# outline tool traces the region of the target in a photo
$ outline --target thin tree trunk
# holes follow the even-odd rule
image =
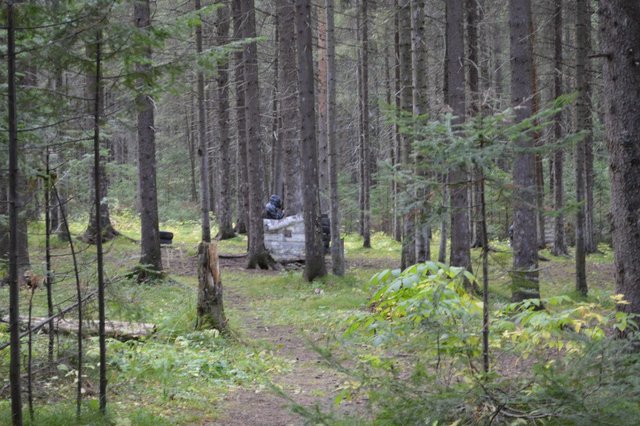
[[[324,250],[321,235],[319,191],[318,182],[318,154],[317,150],[315,114],[314,108],[315,104],[311,19],[311,0],[296,0],[295,21],[297,36],[298,79],[300,85],[299,90],[299,107],[301,119],[301,148],[304,168],[303,177],[304,192],[303,203],[303,211],[305,226],[305,278],[310,282],[327,274],[324,259]]]
[[[220,146],[219,155],[219,190],[217,215],[219,224],[219,238],[223,240],[235,237],[232,220],[232,192],[230,174],[231,176],[231,157],[230,152],[231,144],[229,133],[230,114],[229,89],[229,57],[227,54],[218,64],[217,84],[218,98],[218,121]],[[222,5],[217,12],[217,45],[222,46],[228,42],[228,38],[230,26],[230,14],[228,5]]]
[[[236,231],[240,234],[245,234],[248,230],[249,197],[248,184],[247,152],[246,117],[245,104],[246,91],[244,71],[245,66],[244,49],[239,49],[234,53],[235,71],[234,73],[236,98],[237,154],[237,166],[238,170],[237,187],[237,218]],[[232,0],[233,31],[235,41],[244,39],[243,30],[245,22],[241,6],[241,0]]]
[[[403,228],[403,216],[400,211],[401,210],[400,201],[401,187],[398,181],[399,178],[397,172],[398,167],[402,162],[402,137],[398,120],[401,107],[402,82],[401,77],[400,52],[400,31],[399,16],[400,16],[398,0],[394,0],[394,77],[394,89],[395,94],[394,98],[395,114],[393,128],[394,143],[393,147],[395,160],[394,165],[393,183],[394,203],[394,239],[399,242],[402,242]]]
[[[539,298],[539,282],[537,246],[536,208],[535,203],[536,196],[535,173],[535,156],[531,151],[534,145],[533,138],[522,136],[515,141],[516,152],[513,167],[513,248],[512,301],[518,302],[526,299]],[[511,42],[510,46],[512,71],[511,76],[511,95],[512,105],[516,107],[515,114],[517,122],[525,120],[531,116],[533,108],[532,72],[533,50],[531,36],[532,23],[531,0],[510,0],[509,17]]]
[[[96,252],[98,291],[99,346],[100,361],[99,374],[99,405],[102,415],[106,414],[107,399],[106,394],[107,385],[106,372],[106,345],[105,322],[106,316],[104,270],[102,242],[101,238],[96,238]],[[103,110],[101,65],[102,31],[98,29],[95,40],[95,65],[96,63],[94,94],[94,118],[93,122],[94,130],[94,206],[98,212],[102,201],[98,196],[101,185],[101,173],[100,164],[102,159],[100,155],[100,121]],[[77,411],[80,415],[80,400],[82,396],[82,346],[80,346],[82,338],[81,325],[82,320],[80,307],[81,299],[79,281],[76,269],[76,279],[78,286],[79,318],[79,330],[78,337],[79,341],[78,374],[78,401]],[[103,235],[102,220],[96,222],[96,235]],[[68,223],[66,227],[68,233]]]
[[[193,102],[191,102],[191,114],[185,109],[185,133],[187,140],[189,154],[190,176],[191,177],[190,184],[191,201],[195,204],[198,200],[195,161],[195,144],[194,140],[195,138],[192,124],[194,120]]]
[[[327,140],[329,151],[329,159],[331,202],[330,217],[331,239],[332,269],[333,274],[339,276],[344,275],[345,269],[343,243],[340,233],[339,196],[338,190],[339,142],[336,136],[336,85],[335,42],[334,7],[334,0],[325,0],[327,29]]]
[[[9,251],[9,303],[10,319],[9,324],[11,345],[10,350],[10,377],[12,421],[14,425],[22,425],[22,410],[20,352],[19,284],[18,279],[18,216],[20,212],[20,202],[17,191],[19,175],[18,154],[18,142],[16,100],[16,64],[14,14],[14,2],[8,1],[6,10],[7,22],[7,63],[8,67],[7,82],[8,119],[9,135],[9,230],[10,234]]]
[[[597,243],[594,225],[594,175],[593,164],[594,160],[593,153],[593,140],[592,97],[592,89],[591,76],[592,70],[589,57],[592,50],[591,1],[585,1],[577,0],[577,15],[576,19],[577,33],[576,43],[577,47],[577,56],[584,56],[580,58],[577,57],[577,61],[583,68],[583,75],[579,74],[576,66],[577,78],[581,83],[582,89],[577,89],[585,95],[582,100],[585,104],[584,110],[579,111],[584,114],[578,121],[582,120],[582,129],[587,132],[584,141],[584,158],[585,162],[584,169],[585,195],[584,240],[585,253],[595,253],[597,249]]]
[[[554,154],[553,169],[553,173],[554,209],[556,213],[554,224],[554,235],[553,254],[557,256],[568,254],[565,240],[564,229],[564,182],[563,178],[564,160],[564,149],[557,147]],[[554,0],[554,98],[559,97],[563,91],[562,87],[563,83],[562,64],[563,59],[562,42],[562,30],[563,26],[562,11],[562,6],[563,0]],[[557,145],[562,137],[562,114],[558,113],[554,118],[554,137]]]
[[[264,194],[263,186],[264,168],[260,135],[260,100],[259,93],[257,43],[255,41],[244,46],[244,77],[246,85],[246,124],[247,146],[247,159],[249,203],[249,240],[248,269],[259,267],[265,269],[269,267],[273,262],[264,246],[264,233],[262,217]],[[243,16],[245,21],[243,31],[244,38],[255,39],[256,35],[255,13],[254,0],[242,0],[241,4]]]
[[[329,155],[328,151],[327,132],[327,78],[327,32],[326,13],[323,13],[323,4],[318,4],[317,7],[317,70],[317,90],[318,144],[319,170],[320,213],[325,213],[329,211],[330,199]]]
[[[362,231],[363,231],[363,248],[371,248],[371,235],[370,188],[371,183],[370,172],[370,143],[369,120],[369,91],[368,87],[369,83],[369,66],[368,16],[367,0],[362,0],[360,12],[362,16],[361,40],[362,44],[361,83],[362,96],[361,103],[362,130],[361,145],[362,179],[363,215]]]
[[[138,149],[138,172],[141,208],[141,253],[140,264],[147,268],[157,271],[162,270],[162,263],[160,243],[156,175],[156,151],[154,113],[154,101],[150,95],[149,85],[152,80],[152,68],[150,63],[152,59],[151,46],[145,46],[141,54],[147,62],[136,64],[136,70],[139,74],[145,76],[138,79],[137,88],[136,106],[138,110],[137,123]],[[134,2],[134,17],[135,27],[147,34],[151,34],[151,16],[149,0]],[[145,279],[147,275],[141,271],[138,279]]]
[[[411,0],[412,66],[412,83],[413,87],[412,104],[414,120],[416,120],[416,129],[424,123],[422,116],[428,112],[427,89],[427,53],[425,40],[424,17],[425,0]],[[427,217],[428,207],[426,197],[428,190],[420,189],[415,192],[415,198],[419,204],[415,216],[415,240],[416,262],[425,262],[430,256],[428,226],[425,222]],[[420,154],[416,159],[415,172],[423,181],[426,176],[425,165],[423,164],[425,160]]]
[[[98,235],[102,235],[102,242],[110,241],[118,235],[118,232],[114,229],[110,219],[110,212],[108,202],[108,181],[106,175],[105,165],[107,160],[103,155],[99,163],[99,178],[100,184],[98,197],[101,201],[99,206],[99,210],[95,210],[93,204],[90,213],[89,222],[87,228],[82,236],[82,240],[90,244],[96,244],[98,239]],[[94,74],[88,74],[86,77],[86,87],[87,99],[92,99],[94,95],[96,83]],[[95,54],[95,46],[91,45],[87,45],[86,50],[88,58],[93,61]],[[87,123],[91,123],[91,118],[94,113],[92,103],[87,103]],[[99,107],[101,117],[104,112],[104,101],[101,95],[101,99]],[[98,233],[98,218],[100,221],[101,234]],[[90,178],[95,179],[92,172]],[[92,190],[96,187],[93,184]],[[96,196],[92,194],[92,198]]]
[[[53,274],[51,258],[51,242],[50,238],[52,230],[52,226],[50,218],[52,209],[51,194],[52,185],[55,185],[55,179],[52,178],[50,167],[50,157],[49,148],[47,146],[45,156],[45,181],[44,190],[45,212],[45,283],[47,294],[47,310],[49,318],[53,315],[54,308],[53,301]],[[53,364],[54,356],[54,335],[50,332],[48,344],[48,362]],[[50,327],[54,324],[51,322]]]
[[[400,0],[398,12],[399,32],[399,57],[401,86],[400,91],[400,112],[411,112],[413,92],[412,81],[411,33],[411,27],[403,23],[411,22],[411,9],[409,0]],[[403,225],[401,269],[404,269],[416,263],[415,238],[415,216],[413,210],[404,213]],[[406,133],[402,133],[401,156],[403,167],[408,169],[412,167],[411,158],[411,146],[412,140],[411,136]],[[407,192],[406,187],[401,190]]]
[[[464,5],[463,0],[455,0],[447,2],[446,13],[446,75],[447,79],[446,102],[451,108],[455,117],[451,124],[455,126],[463,122],[465,115],[465,76],[463,59],[464,55],[464,36],[463,27]],[[468,174],[465,166],[456,166],[449,173],[449,178],[451,205],[451,247],[450,262],[452,266],[459,266],[471,271],[469,215],[468,210]]]
[[[579,93],[576,103],[576,116],[577,130],[586,132],[590,134],[591,130],[590,107],[590,89],[587,74],[589,68],[587,62],[588,48],[586,38],[588,34],[585,27],[589,18],[587,0],[577,0],[576,7],[576,87]],[[583,295],[587,294],[586,270],[585,229],[585,147],[590,136],[586,136],[585,140],[580,141],[576,144],[575,155],[576,190],[576,200],[578,207],[576,213],[576,248],[575,252],[576,270],[576,290]]]
[[[628,304],[617,304],[618,310],[630,313],[640,314],[640,233],[637,228],[640,221],[640,193],[638,189],[640,182],[640,110],[637,106],[640,95],[640,75],[638,71],[640,62],[640,4],[635,0],[621,0],[617,1],[600,2],[600,21],[602,40],[602,51],[608,55],[604,62],[606,144],[609,152],[609,173],[611,181],[611,210],[613,217],[613,244],[615,256],[616,282],[616,293],[623,295]]]
[[[206,135],[206,129],[204,78],[202,70],[197,70],[197,97],[199,142],[198,155],[200,158],[200,183],[201,205],[201,238],[203,242],[211,242],[211,234],[209,214],[209,209],[210,205],[209,200],[210,191],[209,186],[209,172],[208,145]],[[203,48],[202,21],[196,27],[196,51],[198,55],[202,54]],[[200,0],[195,0],[195,11],[201,10],[201,4]]]
[[[282,196],[284,189],[283,152],[282,139],[280,135],[281,126],[280,125],[281,121],[279,107],[279,98],[280,94],[279,83],[279,67],[278,48],[280,25],[277,13],[275,18],[275,56],[273,69],[274,75],[273,81],[272,104],[272,133],[271,138],[272,142],[271,146],[272,150],[271,162],[272,180],[272,185],[270,189],[270,193]]]

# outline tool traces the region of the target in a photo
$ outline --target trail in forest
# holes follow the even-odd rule
[[[238,287],[226,285],[225,290],[225,304],[240,312],[237,317],[242,319],[242,324],[237,324],[243,331],[243,338],[264,343],[273,348],[275,355],[291,361],[292,367],[290,372],[275,375],[267,378],[275,385],[279,387],[298,404],[311,408],[317,405],[328,411],[333,408],[333,402],[339,387],[346,379],[343,375],[325,366],[320,356],[307,345],[308,337],[295,324],[272,326],[267,324],[271,319],[260,317],[251,307],[253,300]],[[256,386],[250,387],[241,387],[231,390],[225,398],[220,410],[221,416],[215,425],[243,426],[256,425],[274,426],[304,424],[305,419],[291,410],[291,402],[275,394],[272,389]],[[346,412],[360,411],[361,401],[342,403],[339,411]],[[233,265],[220,265],[225,269]],[[255,273],[265,273],[263,270]]]

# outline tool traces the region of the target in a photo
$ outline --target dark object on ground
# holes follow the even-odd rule
[[[164,231],[159,231],[159,236],[161,245],[162,244],[172,244],[172,242],[174,235],[172,232]]]
[[[285,215],[282,209],[282,202],[281,198],[277,195],[271,195],[269,202],[265,206],[265,210],[263,214],[263,218],[268,219],[272,219],[279,220],[283,219]]]
[[[324,253],[326,254],[330,253],[330,244],[331,240],[330,225],[330,219],[328,214],[321,214],[320,218],[320,222],[322,233],[322,238],[324,249]]]

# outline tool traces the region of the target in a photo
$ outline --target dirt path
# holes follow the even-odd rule
[[[265,323],[265,319],[258,316],[249,308],[252,301],[238,288],[228,285],[225,289],[225,303],[242,313],[238,317],[243,318],[243,338],[264,343],[273,349],[275,354],[291,362],[292,368],[290,372],[266,378],[279,387],[297,403],[309,408],[317,405],[330,412],[339,387],[346,380],[340,374],[324,366],[320,356],[307,345],[307,337],[296,325],[269,326]],[[271,389],[256,386],[248,388],[233,388],[226,397],[220,411],[222,417],[214,425],[244,426],[263,425],[267,426],[296,425],[305,424],[305,419],[291,410],[291,402],[275,394]],[[357,410],[362,402],[343,403],[340,407],[341,412]],[[236,261],[221,259],[221,267],[228,270],[238,266]],[[271,273],[262,271],[257,273]]]

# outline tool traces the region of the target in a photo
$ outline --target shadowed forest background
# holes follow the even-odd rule
[[[634,424],[640,411],[637,315],[640,311],[640,67],[640,7],[636,1],[538,0],[287,0],[169,1],[129,0],[2,1],[1,63],[0,202],[0,423],[27,424],[506,424]],[[292,237],[290,227],[278,232],[304,243],[304,254],[294,262],[277,261],[265,235],[265,204],[273,193],[282,197],[285,216],[301,215],[304,230]]]

